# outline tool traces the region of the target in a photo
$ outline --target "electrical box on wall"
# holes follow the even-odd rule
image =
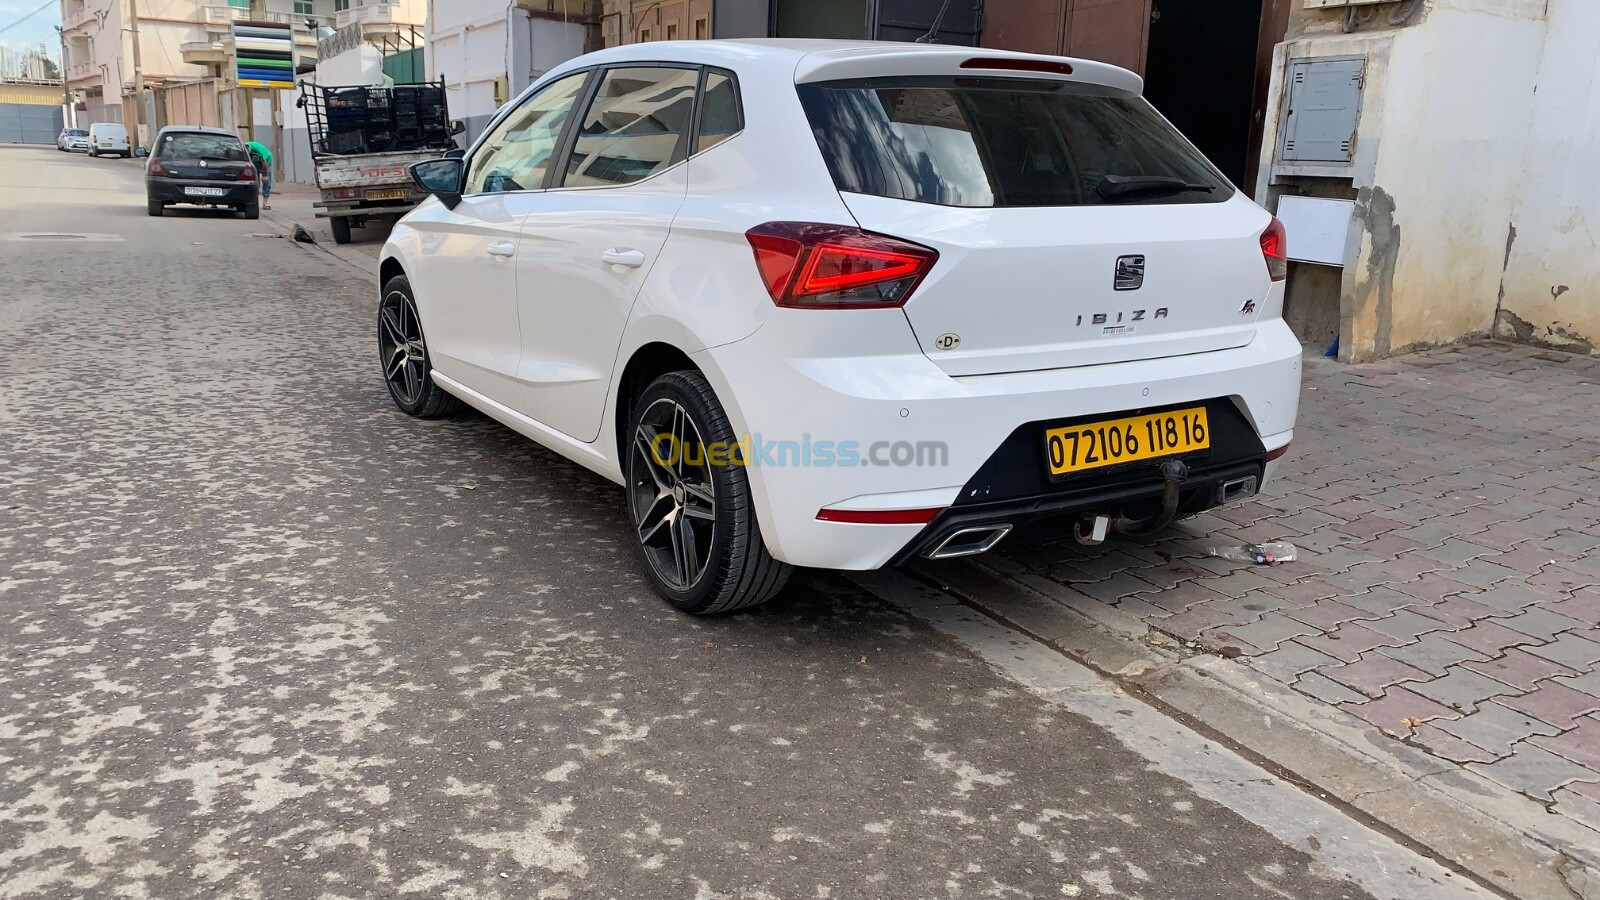
[[[1289,68],[1288,97],[1276,161],[1279,165],[1298,166],[1346,167],[1352,164],[1364,84],[1365,60],[1362,56],[1291,60]]]

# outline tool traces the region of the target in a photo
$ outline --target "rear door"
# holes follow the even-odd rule
[[[1241,195],[1142,99],[1125,91],[1088,83],[1007,78],[931,76],[830,81],[799,85],[803,103],[844,200],[862,228],[931,246],[941,254],[938,265],[903,308],[926,354],[947,373],[960,376],[1068,367],[1191,354],[1248,344],[1273,285],[1259,243],[1271,217]]]
[[[592,442],[598,434],[622,332],[640,289],[663,246],[688,188],[680,162],[687,156],[700,69],[659,64],[648,66],[617,66],[604,71],[568,142],[570,146],[543,201],[523,222],[517,293],[522,337],[522,359],[519,372],[527,415],[571,437]]]

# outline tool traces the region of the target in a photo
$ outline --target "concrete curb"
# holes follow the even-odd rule
[[[1207,655],[1181,657],[1168,639],[1151,644],[1152,631],[1135,617],[1099,603],[1090,606],[1051,581],[1022,573],[1005,574],[975,562],[920,563],[911,573],[957,595],[973,607],[1112,678],[1203,733],[1209,733],[1312,792],[1339,803],[1377,827],[1490,886],[1516,897],[1600,899],[1600,853],[1588,828],[1549,813],[1541,805],[1469,771],[1397,742],[1378,730],[1257,676],[1242,664]]]

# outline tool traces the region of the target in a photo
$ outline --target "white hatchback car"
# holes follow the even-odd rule
[[[1141,97],[1141,80],[1123,69],[1086,61],[936,45],[753,40],[650,43],[603,50],[557,67],[502,111],[464,157],[419,163],[413,177],[435,196],[398,224],[382,254],[379,349],[393,400],[411,416],[444,416],[461,400],[625,487],[638,542],[657,590],[680,609],[703,615],[761,603],[781,588],[792,565],[855,570],[986,551],[1017,526],[1050,516],[1075,521],[1080,541],[1099,542],[1111,530],[1137,534],[1257,491],[1290,443],[1298,409],[1301,346],[1281,317],[1287,261],[1282,226],[1229,183]]]

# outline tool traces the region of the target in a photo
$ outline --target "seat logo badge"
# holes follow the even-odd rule
[[[959,346],[961,340],[960,336],[953,333],[947,333],[941,335],[935,339],[934,343],[937,348],[941,350],[952,350]]]
[[[1247,316],[1256,313],[1257,305],[1253,299],[1245,302],[1241,308],[1240,313]]]
[[[1128,255],[1119,257],[1116,262],[1114,281],[1114,287],[1116,291],[1130,291],[1139,289],[1143,286],[1146,266],[1146,257],[1142,255]]]

